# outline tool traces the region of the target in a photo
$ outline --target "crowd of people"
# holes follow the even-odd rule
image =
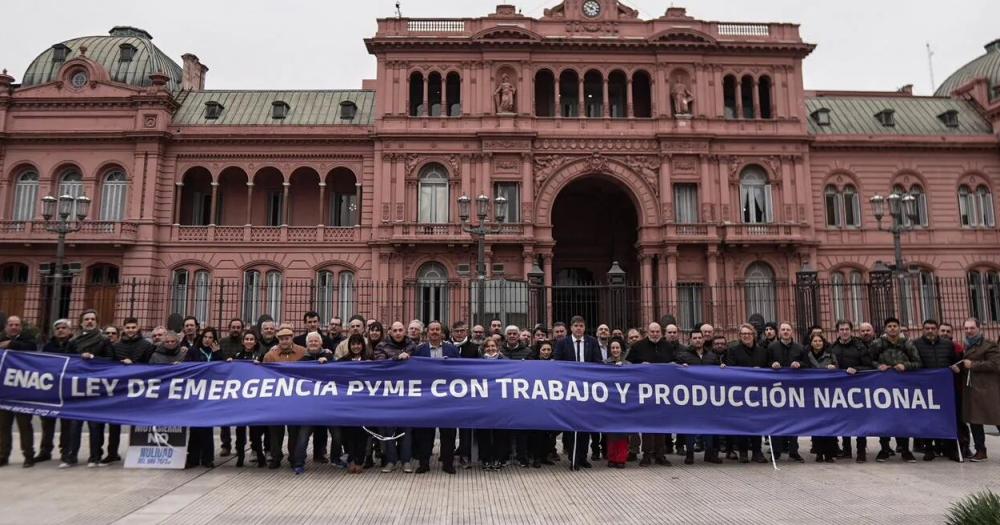
[[[51,338],[42,345],[23,333],[20,317],[8,316],[0,340],[0,349],[78,355],[85,359],[103,359],[124,364],[235,361],[270,363],[313,361],[326,367],[342,361],[405,360],[414,357],[470,359],[556,360],[630,366],[651,363],[693,366],[826,369],[846,374],[870,372],[904,373],[921,368],[948,368],[954,373],[958,404],[955,440],[938,440],[880,436],[875,461],[884,462],[897,455],[906,462],[944,457],[956,461],[986,462],[985,425],[1000,425],[1000,346],[984,337],[978,319],[966,319],[957,338],[952,325],[926,319],[919,337],[907,338],[897,318],[886,319],[878,331],[870,323],[837,322],[833,339],[828,340],[822,327],[812,327],[804,341],[797,341],[790,323],[742,324],[732,342],[708,323],[684,334],[670,318],[639,328],[620,329],[600,323],[590,336],[583,317],[525,330],[493,319],[488,326],[396,321],[387,325],[355,314],[345,324],[336,316],[324,327],[317,312],[305,313],[303,334],[266,316],[249,328],[241,319],[231,319],[224,335],[188,316],[179,333],[159,325],[146,337],[135,318],[125,319],[121,326],[100,327],[96,310],[83,311],[76,328],[68,318],[53,322]],[[333,463],[355,474],[370,470],[428,473],[435,441],[439,442],[441,470],[454,475],[457,468],[501,469],[513,464],[523,468],[539,468],[566,460],[571,469],[592,468],[592,461],[606,461],[609,468],[624,468],[633,461],[641,467],[671,464],[668,455],[675,454],[691,465],[701,452],[705,463],[769,463],[762,449],[767,442],[774,462],[786,455],[790,461],[803,462],[798,436],[731,436],[568,432],[495,429],[289,426],[222,427],[219,433],[220,457],[236,455],[236,467],[281,468],[284,461],[297,473],[304,473],[311,441],[313,463]],[[119,462],[121,426],[44,417],[36,455],[32,416],[0,410],[0,466],[7,466],[12,447],[12,427],[16,422],[25,469],[51,459],[58,449],[61,469],[77,466],[84,423],[89,433],[88,467],[103,467]],[[810,451],[817,462],[868,461],[868,436],[812,436]],[[189,428],[187,467],[214,467],[216,438],[213,428]]]

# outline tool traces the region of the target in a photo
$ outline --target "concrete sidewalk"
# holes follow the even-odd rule
[[[624,470],[606,468],[603,462],[581,472],[570,472],[566,464],[536,469],[510,467],[500,472],[485,472],[475,468],[450,476],[435,468],[430,474],[381,473],[375,468],[357,476],[332,466],[307,464],[307,473],[297,477],[288,469],[235,468],[235,458],[218,458],[216,469],[200,468],[182,471],[127,471],[120,467],[56,469],[56,460],[22,470],[18,451],[13,452],[11,465],[0,470],[0,523],[185,523],[354,523],[437,524],[441,523],[552,524],[672,523],[683,524],[939,524],[948,506],[956,499],[986,487],[1000,492],[1000,455],[985,463],[958,464],[940,458],[930,463],[903,464],[897,456],[884,464],[866,463],[816,464],[808,454],[804,465],[779,462],[779,472],[768,465],[726,463],[718,466],[701,463],[685,467],[680,456],[669,456],[676,466],[640,468],[633,462]],[[987,444],[1000,453],[1000,439],[989,435]],[[808,450],[808,438],[802,438],[803,450]]]

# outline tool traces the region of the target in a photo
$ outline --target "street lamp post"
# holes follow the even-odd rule
[[[914,229],[919,219],[916,198],[910,194],[902,195],[898,192],[894,192],[887,197],[877,194],[870,199],[874,216],[877,221],[879,230],[891,232],[893,238],[895,263],[892,269],[893,274],[899,281],[899,303],[901,308],[906,308],[904,291],[906,270],[902,251],[901,234]],[[888,202],[888,212],[891,218],[891,224],[887,227],[883,227],[882,221],[886,213],[886,202]]]
[[[477,245],[477,277],[478,281],[477,298],[477,309],[478,323],[483,325],[485,312],[485,279],[486,275],[485,258],[485,236],[500,233],[506,216],[506,206],[507,200],[501,196],[495,197],[494,202],[495,222],[490,223],[489,212],[490,199],[485,195],[479,195],[476,199],[476,213],[478,220],[478,224],[470,224],[470,211],[472,200],[466,194],[458,198],[459,214],[463,231],[470,234],[475,238]]]
[[[60,318],[60,309],[63,275],[63,262],[65,255],[65,245],[66,235],[80,230],[83,222],[87,216],[91,201],[87,196],[74,197],[65,193],[57,198],[50,195],[42,199],[43,206],[42,213],[45,223],[45,230],[58,234],[57,241],[56,262],[51,272],[52,278],[52,291],[50,307],[50,324]]]

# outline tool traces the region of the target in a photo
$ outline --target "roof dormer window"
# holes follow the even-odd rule
[[[128,43],[124,43],[119,46],[120,51],[119,58],[119,62],[131,62],[133,59],[138,48]]]
[[[215,101],[210,101],[205,103],[205,118],[207,119],[214,120],[219,118],[224,107],[219,103]]]
[[[885,127],[894,127],[896,123],[894,116],[895,111],[891,109],[884,109],[875,115],[875,118]]]
[[[352,101],[344,101],[340,103],[340,118],[343,120],[352,120],[355,118],[357,111],[357,105]]]
[[[818,126],[831,126],[830,110],[827,108],[820,108],[813,112],[811,116]]]
[[[272,119],[281,120],[286,118],[290,109],[290,105],[285,102],[281,101],[274,101],[272,104]]]
[[[53,51],[53,62],[64,62],[67,58],[70,51],[69,47],[63,44],[57,44],[52,47]]]
[[[938,119],[942,121],[947,127],[952,128],[957,128],[959,125],[958,114],[958,110],[949,110],[939,115],[938,114]]]

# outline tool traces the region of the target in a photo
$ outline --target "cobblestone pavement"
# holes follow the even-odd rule
[[[176,471],[127,471],[118,466],[90,470],[84,466],[58,471],[55,460],[22,470],[19,451],[13,452],[10,466],[0,469],[0,523],[22,524],[61,523],[210,523],[214,524],[305,523],[437,524],[441,523],[552,524],[676,523],[681,524],[938,524],[952,501],[985,487],[1000,491],[1000,456],[988,462],[957,464],[940,458],[930,463],[904,464],[897,456],[888,462],[815,464],[808,455],[804,465],[779,461],[779,472],[769,465],[707,464],[683,465],[681,457],[671,456],[675,466],[640,468],[633,462],[624,470],[606,468],[603,463],[583,472],[570,472],[566,464],[536,470],[511,467],[496,473],[469,468],[452,477],[435,468],[430,474],[379,473],[376,468],[355,476],[333,466],[308,464],[306,474],[297,477],[288,469],[235,468],[235,458],[218,458],[217,468]],[[1000,453],[1000,438],[989,436],[988,446]],[[803,450],[808,450],[808,438],[802,438]]]

